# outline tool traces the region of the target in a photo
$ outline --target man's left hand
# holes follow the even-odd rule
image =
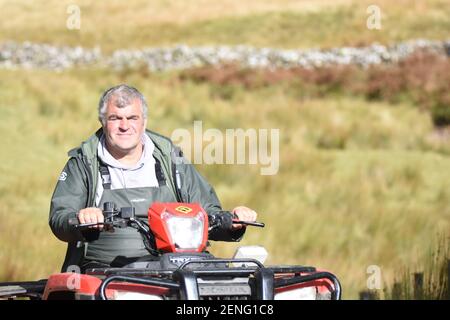
[[[249,222],[255,222],[257,218],[257,213],[253,210],[247,207],[242,206],[238,206],[231,211],[237,216],[237,220]],[[244,225],[240,224],[233,224],[232,226],[232,230],[236,230],[245,227]]]

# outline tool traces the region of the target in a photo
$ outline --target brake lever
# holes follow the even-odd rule
[[[252,226],[264,228],[265,226],[265,224],[260,222],[252,222],[239,220],[237,214],[235,213],[233,213],[233,217],[232,222],[234,224],[239,224]]]
[[[243,221],[236,219],[234,219],[232,220],[233,224],[239,224],[253,226],[257,227],[261,227],[261,228],[265,227],[265,224],[260,222],[253,222]]]
[[[72,218],[70,219],[69,220],[69,225],[70,225],[76,229],[83,229],[94,226],[99,226],[103,225],[104,227],[103,231],[109,232],[113,232],[114,230],[114,226],[112,222],[89,223],[79,224],[78,218]]]
[[[77,224],[73,226],[78,229],[79,228],[84,228],[93,226],[97,226],[109,224],[110,223],[87,223],[83,224]]]

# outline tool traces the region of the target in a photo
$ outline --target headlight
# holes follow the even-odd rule
[[[204,220],[203,216],[200,211],[195,217],[182,217],[173,215],[167,212],[162,215],[163,220],[165,221],[169,231],[169,233],[176,248],[183,249],[196,249],[202,244],[203,236],[204,224]]]

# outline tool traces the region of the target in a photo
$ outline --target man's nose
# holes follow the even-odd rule
[[[120,121],[119,128],[122,130],[128,130],[129,126],[129,122],[128,119],[124,118],[123,117]]]

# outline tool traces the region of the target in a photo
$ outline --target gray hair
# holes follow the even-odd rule
[[[131,104],[133,100],[138,99],[141,103],[141,108],[144,119],[147,119],[148,106],[146,101],[143,95],[135,88],[124,84],[120,84],[105,91],[102,95],[99,102],[98,109],[98,117],[103,126],[106,122],[106,112],[109,101],[113,98],[115,98],[115,106],[119,108],[123,108]]]

